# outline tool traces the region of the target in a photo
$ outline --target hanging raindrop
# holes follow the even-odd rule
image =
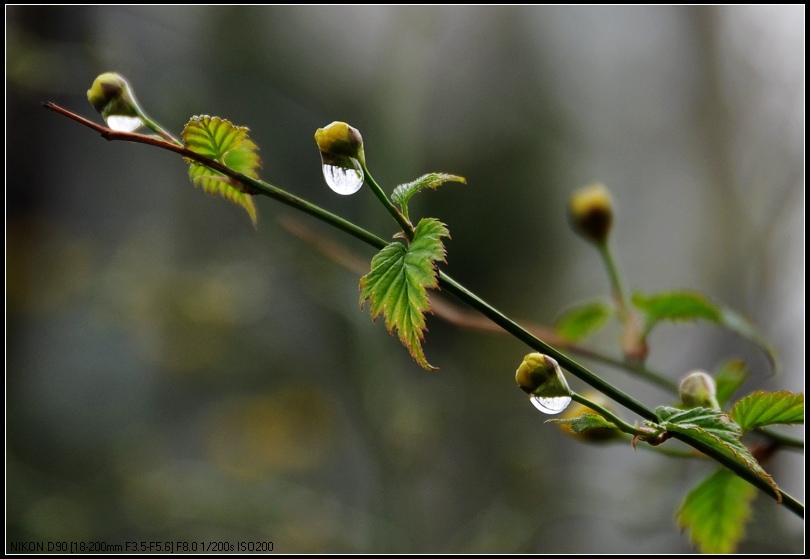
[[[325,180],[329,187],[335,192],[342,195],[350,195],[356,192],[362,187],[364,180],[364,176],[362,168],[358,160],[352,157],[339,158],[341,165],[336,165],[323,162],[323,172]]]
[[[105,120],[109,128],[116,131],[125,132],[133,132],[143,126],[144,126],[144,122],[139,116],[110,115],[105,118]]]
[[[571,396],[562,396],[548,397],[532,396],[530,399],[531,403],[540,411],[545,414],[554,415],[562,412],[569,406],[572,400]]]

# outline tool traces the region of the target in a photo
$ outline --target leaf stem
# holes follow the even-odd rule
[[[56,112],[92,129],[109,141],[120,140],[150,145],[171,151],[199,162],[241,182],[251,194],[263,194],[321,220],[378,249],[384,248],[388,243],[372,233],[338,216],[266,182],[246,176],[211,159],[166,140],[134,133],[115,131],[95,123],[53,103],[42,103],[46,109]],[[603,380],[583,366],[539,339],[443,272],[439,271],[440,286],[500,326],[533,349],[551,356],[570,372],[602,393],[648,420],[658,421],[653,411]],[[753,485],[778,501],[777,496],[769,485],[746,467],[720,451],[701,441],[682,433],[672,433],[672,436],[713,458]],[[394,210],[393,215],[406,234],[410,231],[412,236],[412,227],[386,197],[377,183],[365,172],[372,188],[385,206]],[[800,517],[804,518],[804,506],[786,493],[781,493],[783,505]]]
[[[402,231],[405,234],[409,241],[413,239],[414,231],[413,226],[409,220],[396,208],[370,173],[364,160],[361,163],[365,178],[366,183],[370,186],[371,190],[388,212],[394,217]]]
[[[642,436],[648,436],[650,433],[627,423],[617,416],[605,408],[588,399],[588,398],[575,392],[571,392],[571,399],[595,411],[615,425],[621,431],[628,434]]]
[[[601,256],[608,274],[613,297],[619,311],[620,317],[624,323],[628,317],[629,307],[619,271],[607,238],[604,241],[596,245]]]
[[[142,112],[141,112],[140,116],[146,126],[163,138],[168,141],[182,147],[183,144],[169,132],[162,127],[155,121]]]

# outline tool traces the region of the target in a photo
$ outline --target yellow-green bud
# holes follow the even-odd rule
[[[315,134],[315,139],[325,164],[349,168],[353,166],[347,162],[347,158],[353,158],[365,165],[363,142],[360,132],[346,123],[336,121],[325,127],[318,129]]]
[[[571,224],[574,230],[585,238],[598,244],[606,241],[610,231],[613,219],[612,203],[609,191],[603,183],[593,183],[578,190],[572,194],[569,204],[569,216]]]
[[[519,387],[526,393],[531,395],[541,386],[555,375],[554,367],[547,356],[539,353],[531,353],[526,356],[516,372],[516,381]]]
[[[142,112],[136,101],[130,85],[125,78],[115,72],[108,72],[98,76],[87,93],[89,103],[106,119],[110,116],[119,116],[140,117]]]
[[[693,371],[682,380],[679,387],[679,393],[682,403],[690,408],[699,407],[709,408],[719,410],[721,409],[716,397],[716,384],[713,378],[703,371]]]
[[[570,396],[570,389],[556,360],[548,356],[538,353],[532,353],[525,356],[521,364],[516,371],[516,382],[523,391],[530,395],[537,395],[545,397]]]

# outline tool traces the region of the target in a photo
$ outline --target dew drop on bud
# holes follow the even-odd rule
[[[562,412],[568,407],[572,400],[571,396],[562,396],[548,397],[532,396],[530,399],[531,403],[541,412],[550,415],[554,415]]]
[[[105,120],[109,128],[116,131],[125,132],[133,132],[144,125],[143,120],[138,116],[108,115]]]
[[[335,192],[342,195],[350,195],[355,193],[362,187],[364,180],[364,176],[362,168],[358,160],[352,157],[345,157],[340,161],[351,165],[351,167],[341,165],[323,164],[323,172],[325,180],[328,186]]]

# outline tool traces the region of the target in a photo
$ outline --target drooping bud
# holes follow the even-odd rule
[[[612,201],[608,190],[603,183],[593,183],[578,190],[573,193],[569,203],[569,217],[572,228],[586,239],[599,244],[603,243],[607,240],[611,227],[613,219]]]
[[[316,132],[315,136],[316,142],[321,153],[326,157],[332,157],[338,159],[348,157],[352,157],[364,163],[365,163],[362,137],[359,131],[344,122],[335,121],[323,128],[319,128]]]
[[[131,87],[125,78],[115,72],[108,72],[98,76],[87,93],[89,102],[102,116],[110,128],[115,130],[131,132],[144,125],[144,114],[137,102]]]
[[[553,358],[539,353],[532,353],[525,356],[523,361],[516,372],[516,382],[521,389],[531,396],[532,404],[543,413],[552,414],[560,413],[567,408],[571,401],[571,391],[559,365]]]
[[[713,378],[708,374],[702,371],[693,371],[682,380],[679,386],[679,393],[682,403],[690,408],[701,407],[720,410],[721,408],[716,398],[716,384]]]
[[[336,121],[323,128],[319,128],[315,134],[315,139],[321,154],[324,176],[327,183],[333,191],[345,195],[351,194],[359,190],[364,181],[363,169],[365,162],[362,137],[359,131],[346,123]]]

